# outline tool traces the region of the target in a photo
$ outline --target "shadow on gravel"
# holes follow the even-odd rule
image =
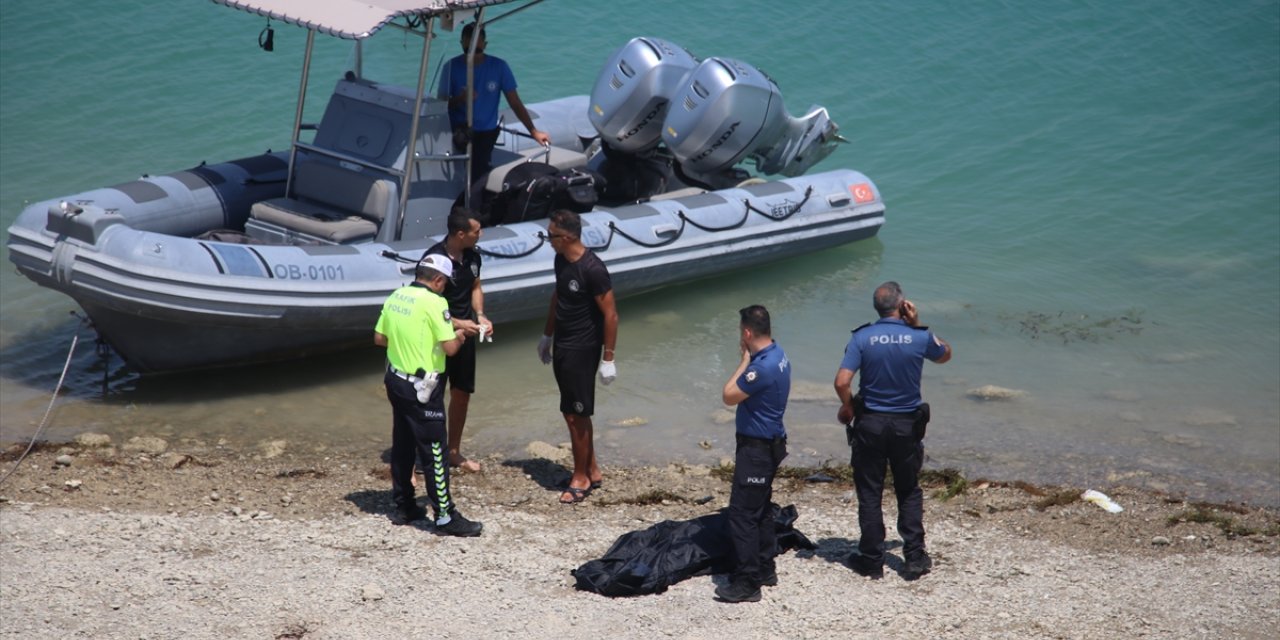
[[[796,554],[797,558],[808,559],[816,557],[831,563],[849,567],[848,561],[849,557],[857,548],[858,541],[854,539],[842,538],[823,538],[816,542],[816,548],[811,550],[797,550]],[[891,541],[886,540],[883,547],[886,552],[884,556],[885,566],[889,570],[901,573],[905,562],[898,556],[888,553],[889,550],[902,547],[902,542],[897,540]]]
[[[363,512],[375,515],[383,515],[389,517],[393,510],[393,505],[390,489],[382,490],[375,490],[365,489],[346,494],[345,499],[356,506]]]
[[[507,460],[502,462],[502,466],[517,468],[530,477],[542,488],[548,490],[560,491],[566,486],[572,474],[571,470],[559,463],[540,458],[517,460]]]

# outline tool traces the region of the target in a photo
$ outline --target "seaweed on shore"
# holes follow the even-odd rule
[[[935,498],[945,501],[965,493],[969,487],[969,482],[958,469],[948,467],[940,470],[925,470],[920,472],[919,481],[922,486],[935,487],[941,486],[941,489],[934,494]]]
[[[604,506],[631,505],[648,506],[666,503],[689,503],[695,501],[664,489],[655,489],[635,496],[612,499],[605,499],[596,501],[597,505]]]
[[[948,467],[936,470],[931,469],[920,471],[919,482],[923,487],[939,488],[934,497],[943,500],[948,500],[964,493],[968,490],[970,483],[958,469]],[[850,465],[825,463],[818,467],[796,466],[785,466],[778,469],[777,478],[797,482],[813,481],[815,477],[825,477],[841,483],[853,483],[853,470]],[[713,467],[710,475],[722,480],[732,481],[734,470],[733,462]],[[886,471],[885,488],[891,490],[893,483],[892,474]]]
[[[21,443],[14,443],[4,448],[0,453],[0,462],[11,462],[19,459],[24,455],[58,448],[66,445],[57,443],[53,443],[46,440],[35,440],[29,444],[30,448],[29,453],[27,450],[28,445]]]
[[[1099,318],[1093,318],[1088,314],[1060,311],[1055,314],[1032,311],[1018,314],[1012,313],[1000,314],[1002,321],[1014,323],[1022,333],[1036,340],[1043,337],[1060,339],[1065,344],[1079,341],[1095,343],[1125,335],[1139,335],[1143,328],[1142,312],[1137,309],[1131,309],[1118,315]]]
[[[1167,525],[1172,527],[1185,523],[1195,523],[1214,524],[1227,538],[1254,536],[1252,535],[1280,536],[1280,520],[1274,520],[1263,527],[1256,527],[1240,522],[1237,518],[1221,513],[1220,510],[1231,510],[1228,505],[1210,505],[1206,503],[1195,503],[1188,509],[1178,514],[1167,517]]]

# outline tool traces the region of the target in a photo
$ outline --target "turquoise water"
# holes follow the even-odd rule
[[[721,55],[753,62],[777,80],[792,114],[825,105],[850,141],[817,168],[853,167],[875,179],[890,210],[879,238],[756,270],[623,300],[618,383],[601,391],[598,435],[606,463],[716,460],[732,450],[732,426],[717,421],[719,389],[734,363],[736,308],[759,301],[774,310],[775,335],[791,356],[798,384],[788,415],[795,464],[846,457],[829,385],[849,329],[872,319],[870,292],[882,280],[899,280],[931,326],[956,347],[951,364],[926,367],[926,396],[935,408],[928,443],[932,466],[956,466],[973,475],[1088,485],[1135,484],[1198,497],[1280,503],[1280,2],[956,3],[720,2],[592,3],[553,0],[489,28],[490,51],[513,62],[526,103],[589,90],[603,59],[633,35],[653,35],[685,45],[697,56]],[[277,23],[274,54],[255,47],[264,19],[203,2],[93,5],[58,1],[0,4],[0,222],[7,226],[28,202],[287,145],[305,31]],[[380,355],[373,349],[297,363],[223,373],[140,379],[82,343],[48,434],[54,438],[94,429],[124,438],[143,432],[247,446],[280,437],[301,448],[385,442],[389,412],[380,391]],[[25,439],[39,423],[77,327],[72,302],[5,270],[0,275],[0,440]],[[549,372],[534,360],[538,322],[505,326],[482,352],[468,446],[476,453],[517,451],[529,440],[565,441]],[[351,53],[349,43],[319,37],[308,114],[313,120]],[[386,32],[370,46],[366,74],[405,73],[418,58],[417,40]],[[967,392],[986,384],[1023,392],[1010,402],[976,401]],[[452,35],[442,38],[434,56],[455,53]]]

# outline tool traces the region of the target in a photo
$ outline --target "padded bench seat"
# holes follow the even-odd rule
[[[382,223],[398,205],[396,184],[389,179],[346,169],[339,166],[311,161],[298,164],[295,173],[292,198],[278,198],[256,203],[251,208],[250,219],[320,240],[340,244],[374,237]]]
[[[370,220],[356,215],[345,215],[327,206],[290,198],[278,198],[254,204],[251,211],[251,217],[256,220],[273,224],[281,227],[341,244],[355,240],[374,236],[377,231],[377,224]]]

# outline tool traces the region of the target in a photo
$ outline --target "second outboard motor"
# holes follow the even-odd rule
[[[838,129],[822,107],[812,107],[810,113],[798,120],[787,113],[777,85],[754,66],[733,59],[714,57],[704,61],[686,77],[684,85],[672,98],[662,132],[663,141],[679,162],[684,174],[704,182],[715,182],[714,177],[748,158],[753,159],[761,173],[797,176],[831,153],[839,140]]]
[[[661,141],[663,124],[671,95],[677,90],[683,77],[697,66],[697,60],[682,47],[658,38],[641,37],[632,39],[612,56],[602,70],[591,93],[590,120],[607,146],[628,153],[637,153],[653,148]]]

